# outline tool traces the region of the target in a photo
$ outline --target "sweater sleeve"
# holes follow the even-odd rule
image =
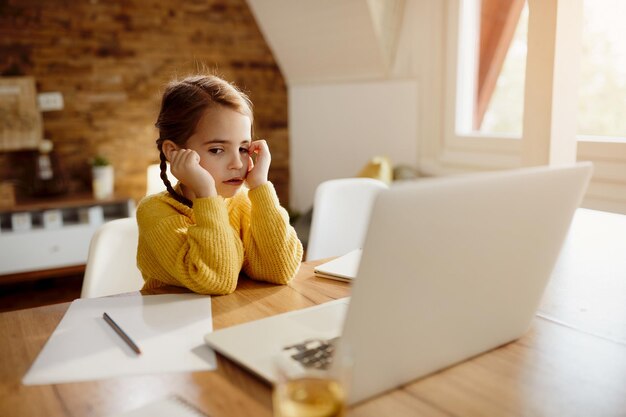
[[[138,265],[146,281],[146,286],[151,286],[151,279],[166,284],[183,286],[197,293],[206,294],[227,294],[235,290],[243,261],[243,247],[237,232],[230,224],[226,204],[221,197],[195,199],[193,208],[194,224],[190,217],[176,211],[162,202],[138,208],[137,217],[140,230],[138,252]]]
[[[281,207],[273,185],[269,182],[248,192],[250,207],[249,221],[243,221],[243,240],[245,255],[243,270],[251,278],[278,284],[288,283],[295,275],[299,268],[303,252],[302,246],[293,227],[289,223],[289,216],[285,209]]]

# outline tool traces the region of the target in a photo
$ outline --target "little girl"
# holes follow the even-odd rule
[[[250,278],[284,285],[297,273],[302,256],[302,246],[289,222],[287,211],[280,206],[274,187],[268,180],[271,157],[267,143],[263,140],[252,140],[253,107],[247,96],[231,84],[215,76],[194,76],[169,83],[164,93],[156,126],[159,130],[158,148],[160,152],[161,175],[167,191],[144,198],[136,209],[139,232],[137,262],[145,281],[144,290],[169,285],[182,286],[201,294],[227,294],[234,291],[241,270]],[[171,173],[180,181],[173,188],[166,174],[166,160],[170,163]]]

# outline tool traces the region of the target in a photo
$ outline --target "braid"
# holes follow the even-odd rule
[[[166,169],[167,169],[166,158],[162,150],[160,148],[160,172],[161,170],[160,176],[162,180],[165,185],[167,190],[172,197],[179,202],[191,208],[193,205],[192,201],[188,199],[182,195],[178,194],[173,188],[167,176]]]

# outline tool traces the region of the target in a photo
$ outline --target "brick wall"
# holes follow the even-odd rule
[[[205,68],[216,71],[225,78],[236,83],[250,95],[255,107],[255,137],[269,139],[273,157],[270,179],[274,182],[283,205],[288,207],[289,156],[287,122],[287,96],[285,82],[244,0],[95,0],[73,1],[47,0],[0,0],[0,75],[28,75],[36,78],[38,92],[61,91],[66,102],[63,110],[44,113],[44,137],[51,140],[69,182],[68,191],[90,191],[90,161],[97,153],[106,156],[115,167],[117,193],[140,199],[145,193],[145,174],[147,166],[159,160],[154,141],[158,135],[154,126],[164,84],[174,76],[187,74]],[[32,152],[0,153],[0,179],[21,179],[21,194],[27,193],[29,188],[24,176],[32,171]]]

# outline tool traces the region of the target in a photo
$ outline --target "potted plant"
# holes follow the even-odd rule
[[[113,197],[114,183],[114,171],[112,166],[107,158],[101,155],[97,155],[92,162],[92,186],[94,197],[99,200],[111,198]]]

